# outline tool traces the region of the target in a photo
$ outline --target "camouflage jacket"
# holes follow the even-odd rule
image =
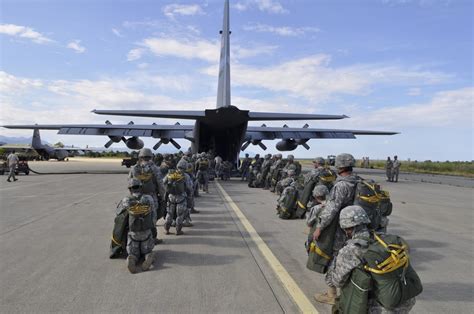
[[[336,180],[334,187],[331,189],[327,203],[320,215],[319,220],[316,226],[322,229],[327,227],[337,215],[341,209],[345,207],[353,204],[355,189],[356,184],[361,178],[353,174],[346,177],[339,176]]]
[[[143,193],[154,196],[153,194],[163,196],[164,189],[163,182],[163,175],[160,169],[152,161],[144,165],[137,164],[132,167],[129,174],[129,178],[133,178],[138,179],[142,182],[143,186]]]

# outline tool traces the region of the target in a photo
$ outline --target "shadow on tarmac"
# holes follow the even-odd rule
[[[465,302],[474,303],[472,296],[474,292],[474,283],[445,282],[432,282],[430,283],[423,283],[423,293],[416,299],[425,300],[448,301],[458,301]],[[470,298],[466,298],[466,295],[470,295]]]

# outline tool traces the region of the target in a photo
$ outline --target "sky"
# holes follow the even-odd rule
[[[473,80],[473,1],[463,0],[230,0],[232,105],[248,110],[300,113],[345,114],[351,118],[335,121],[308,121],[309,127],[393,131],[401,133],[393,136],[360,136],[354,140],[309,140],[310,151],[300,147],[292,153],[299,159],[348,152],[359,158],[383,159],[397,154],[401,160],[473,160],[474,85]],[[215,108],[223,0],[158,1],[146,0],[2,0],[0,4],[0,124],[52,124],[103,123],[107,119],[114,123],[173,124],[178,120],[101,116],[90,113],[94,109],[139,109],[170,110]],[[102,146],[108,139],[98,136],[77,136],[59,135],[54,131],[42,131],[42,137],[51,144],[58,141],[75,146]],[[0,129],[0,136],[31,136],[32,131]],[[277,122],[265,123],[276,126],[303,126],[307,121]],[[274,154],[276,141],[268,141],[266,151]],[[251,154],[264,152],[252,144],[247,150]],[[153,146],[157,139],[144,139],[147,146]],[[186,140],[178,140],[185,148],[190,145]],[[193,124],[193,121],[178,121],[182,124]]]

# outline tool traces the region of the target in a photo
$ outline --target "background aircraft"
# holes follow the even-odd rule
[[[259,127],[248,127],[248,121],[297,120],[331,120],[348,118],[344,115],[334,115],[283,113],[253,112],[246,110],[241,110],[231,104],[230,73],[230,45],[229,14],[229,1],[225,0],[223,26],[221,33],[221,46],[216,109],[207,109],[203,111],[132,110],[93,110],[95,114],[159,118],[170,118],[195,120],[194,125],[155,125],[136,125],[132,121],[127,125],[113,125],[108,121],[103,125],[82,124],[70,125],[5,125],[6,128],[23,129],[42,129],[59,130],[57,134],[86,135],[97,135],[108,136],[109,140],[104,147],[123,141],[129,149],[140,149],[145,145],[139,137],[152,137],[160,140],[152,147],[157,150],[161,145],[171,143],[179,150],[180,146],[174,139],[179,138],[188,139],[191,143],[192,153],[211,151],[224,159],[236,163],[240,150],[245,150],[250,144],[257,145],[265,151],[266,147],[261,141],[267,140],[282,139],[275,145],[279,151],[290,151],[296,149],[299,144],[309,150],[307,142],[311,139],[348,139],[353,138],[357,135],[393,135],[397,132],[390,132],[355,130],[325,129],[309,128],[307,124],[303,128],[277,127],[267,127],[263,125]]]
[[[59,161],[63,161],[67,158],[75,155],[79,152],[91,151],[86,148],[62,147],[55,147],[42,143],[40,135],[39,129],[34,129],[33,134],[32,141],[31,145],[25,145],[7,144],[0,146],[0,148],[4,149],[6,152],[15,150],[17,152],[25,152],[28,154],[34,151],[44,160],[55,159]]]

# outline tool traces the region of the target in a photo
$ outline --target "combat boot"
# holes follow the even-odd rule
[[[191,208],[190,213],[193,213],[196,214],[201,212],[193,208]]]
[[[176,228],[176,235],[182,235],[185,233],[181,230],[182,228],[182,226],[180,226]]]
[[[165,224],[164,228],[165,230],[165,234],[167,235],[171,234],[170,233],[169,229],[170,231],[170,226],[166,224]]]
[[[191,227],[194,225],[190,222],[188,221],[184,221],[182,226],[185,227]]]
[[[130,272],[130,273],[134,274],[138,272],[137,264],[137,260],[134,256],[130,255],[127,258],[127,267]]]
[[[314,299],[318,302],[333,305],[335,304],[337,294],[337,290],[336,287],[329,287],[328,291],[324,293],[320,294],[321,293],[317,293],[314,295]]]
[[[145,271],[149,270],[152,265],[154,261],[154,258],[153,253],[150,253],[145,255],[145,259],[141,267],[143,271]]]

